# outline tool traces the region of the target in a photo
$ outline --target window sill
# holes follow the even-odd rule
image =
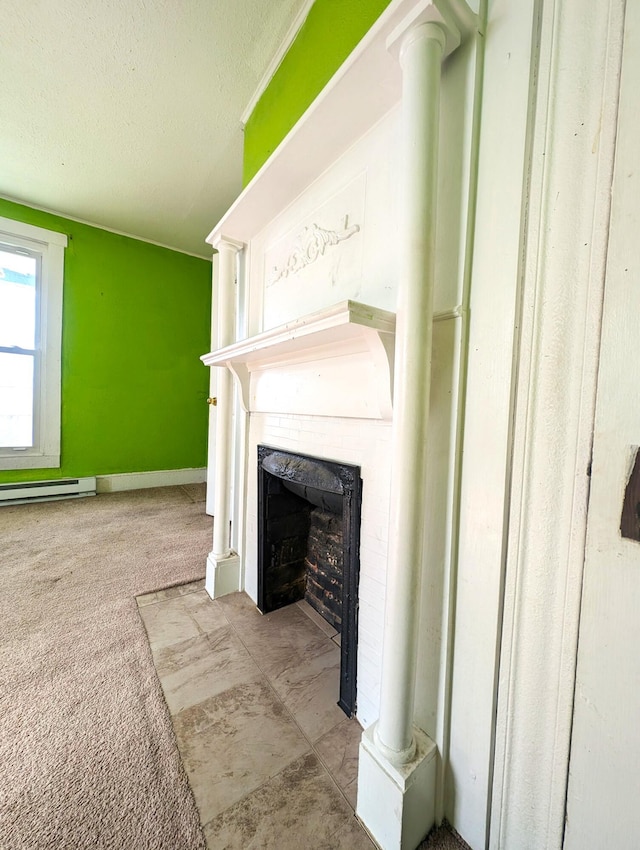
[[[4,455],[0,454],[0,470],[15,470],[49,468],[60,468],[60,455],[50,455],[21,453],[13,455]]]

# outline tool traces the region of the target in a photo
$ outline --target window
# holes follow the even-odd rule
[[[0,469],[18,469],[60,467],[61,336],[64,251],[68,241],[66,235],[0,217]]]

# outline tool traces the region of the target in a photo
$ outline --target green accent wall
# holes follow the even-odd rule
[[[210,349],[211,291],[211,262],[0,199],[0,216],[65,233],[70,237],[65,253],[62,355],[62,432],[60,469],[0,471],[0,483],[54,478],[201,467],[206,466],[209,370],[197,358]]]
[[[391,0],[316,0],[300,30],[271,81],[256,105],[245,127],[243,179],[245,186],[252,178],[370,28]]]

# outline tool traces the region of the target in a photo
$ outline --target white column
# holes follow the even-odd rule
[[[403,74],[403,128],[401,219],[399,238],[399,300],[397,313],[394,412],[392,439],[391,506],[380,713],[375,740],[389,759],[397,763],[409,762],[415,751],[412,727],[415,669],[421,576],[423,568],[423,536],[426,495],[426,456],[431,365],[440,77],[445,38],[442,28],[434,23],[424,23],[411,30],[403,40],[400,57]]]
[[[213,548],[207,560],[206,588],[210,596],[214,598],[240,589],[239,557],[231,551],[229,531],[231,512],[232,463],[233,383],[232,376],[227,368],[220,368],[217,385],[215,467],[214,489],[215,509],[213,539]],[[220,349],[235,341],[235,290],[238,254],[243,248],[243,244],[222,236],[213,246],[219,251],[217,294],[217,343]]]
[[[423,731],[413,728],[413,718],[420,590],[423,570],[423,540],[426,505],[426,455],[431,363],[438,148],[441,65],[447,44],[445,28],[429,19],[396,36],[403,76],[400,220],[398,239],[399,300],[397,313],[390,525],[380,710],[379,721],[364,733],[361,746],[357,813],[383,850],[415,848],[435,821],[435,746]]]

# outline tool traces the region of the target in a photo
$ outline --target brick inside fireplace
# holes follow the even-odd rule
[[[359,467],[309,456],[297,455],[267,446],[258,446],[258,607],[264,614],[304,598],[341,636],[341,667],[339,704],[350,717],[355,711],[360,510],[361,504],[361,480]]]

